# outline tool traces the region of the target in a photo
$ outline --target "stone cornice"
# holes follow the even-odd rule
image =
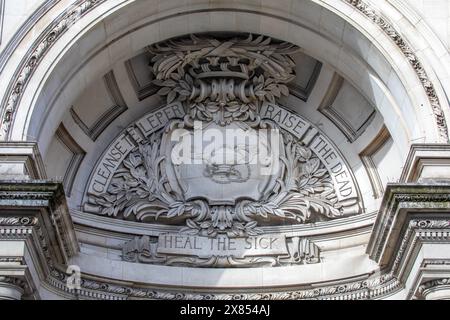
[[[11,246],[16,248],[12,257],[8,252],[0,257],[0,274],[4,280],[19,286],[23,289],[23,299],[39,299],[39,293],[36,288],[41,286],[35,281],[46,282],[51,276],[51,271],[60,266],[67,265],[70,257],[74,255],[79,249],[73,226],[67,206],[64,191],[61,183],[43,180],[8,181],[2,180],[0,184],[0,241],[12,241]],[[30,271],[32,269],[35,276],[31,276]]]
[[[93,279],[87,275],[82,275],[81,285],[81,289],[70,289],[66,287],[67,275],[55,268],[51,273],[52,276],[48,279],[47,283],[54,291],[80,299],[94,299],[117,300],[142,299],[181,300],[288,300],[311,299],[338,300],[350,300],[375,299],[392,294],[401,289],[398,281],[389,275],[379,275],[357,280],[344,282],[334,285],[317,285],[317,287],[297,290],[291,290],[264,292],[244,293],[239,292],[233,293],[209,293],[205,292],[189,293],[174,289],[152,288],[129,283],[125,283],[121,284],[116,281],[105,279]]]
[[[375,222],[367,251],[372,259],[379,263],[381,267],[386,266],[392,258],[394,253],[392,247],[386,246],[387,240],[391,243],[396,243],[401,236],[401,232],[407,217],[411,213],[416,213],[421,211],[422,215],[426,215],[427,211],[433,210],[434,214],[428,219],[434,219],[436,212],[447,212],[450,208],[450,185],[431,185],[403,184],[388,184],[382,202],[379,214]],[[414,228],[414,222],[410,222],[409,227]],[[427,220],[424,216],[421,220]]]
[[[36,225],[38,221],[39,220],[35,217],[30,216],[29,218],[28,216],[16,217],[12,216],[14,217],[0,217],[0,225],[3,226],[25,226]]]
[[[402,173],[399,180],[403,183],[418,182],[435,182],[448,183],[449,179],[446,174],[450,169],[450,144],[412,144],[406,160],[404,166]],[[426,169],[432,169],[431,173],[427,172]]]
[[[45,168],[36,142],[14,141],[4,141],[0,143],[0,161],[4,167],[3,170],[0,166],[0,174],[2,180],[13,179],[45,179],[46,177]],[[17,168],[14,170],[10,167]]]
[[[3,209],[12,209],[12,213],[7,214],[0,216],[0,229],[10,231],[1,233],[9,236],[23,234],[32,234],[36,232],[42,248],[48,248],[47,239],[52,239],[57,242],[50,246],[59,249],[57,263],[67,263],[69,257],[75,254],[78,250],[78,245],[67,205],[63,188],[61,183],[43,180],[9,181],[2,180],[0,183],[0,207]],[[18,209],[27,209],[27,214],[13,214]],[[52,226],[52,230],[48,230],[49,226]]]
[[[371,258],[377,262],[383,270],[399,281],[403,285],[407,284],[412,285],[408,297],[423,298],[424,285],[422,281],[427,282],[430,286],[428,279],[448,274],[449,260],[443,255],[432,259],[425,256],[420,261],[422,247],[430,245],[448,245],[450,241],[450,218],[447,214],[450,210],[450,185],[426,184],[392,184],[387,187],[380,211],[374,226],[367,250]]]
[[[68,211],[65,201],[64,191],[60,183],[43,180],[0,180],[0,207],[12,207],[16,206],[27,207],[47,207],[47,206],[55,208],[56,204],[64,203],[65,210]]]
[[[417,219],[410,220],[403,235],[403,237],[397,249],[396,254],[394,259],[390,261],[390,272],[401,281],[406,277],[409,272],[410,265],[417,257],[418,252],[422,244],[428,242],[450,242],[450,221],[447,217],[440,219],[429,220]]]

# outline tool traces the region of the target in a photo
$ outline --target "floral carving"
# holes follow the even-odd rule
[[[302,145],[289,133],[283,134],[286,145],[284,153],[281,157],[283,169],[276,186],[263,201],[240,200],[236,205],[211,206],[203,199],[187,201],[182,194],[171,189],[164,168],[165,159],[161,154],[160,147],[162,131],[152,135],[147,143],[139,145],[123,162],[122,166],[115,173],[107,192],[95,198],[96,203],[101,207],[101,214],[109,216],[128,218],[132,216],[139,221],[145,221],[181,219],[186,221],[186,226],[180,231],[189,233],[214,237],[219,233],[225,233],[231,236],[256,235],[262,232],[257,226],[257,220],[269,220],[275,217],[279,219],[290,219],[300,223],[317,220],[340,217],[342,213],[341,206],[337,199],[329,173],[310,149]]]
[[[273,41],[266,37],[240,37],[220,39],[191,35],[191,37],[155,45],[148,49],[155,55],[152,59],[152,71],[155,75],[155,84],[161,87],[158,93],[166,99],[167,104],[176,103],[182,105],[186,113],[183,119],[172,119],[165,127],[153,133],[138,144],[127,156],[114,174],[106,193],[91,196],[92,202],[99,207],[99,214],[138,221],[177,224],[185,223],[181,231],[193,235],[216,237],[219,233],[232,237],[254,236],[263,233],[260,224],[290,219],[294,224],[337,218],[343,216],[343,209],[338,200],[329,171],[313,151],[293,135],[270,119],[261,119],[260,110],[263,103],[274,103],[277,98],[289,94],[287,83],[295,77],[294,69],[295,65],[289,54],[299,49],[287,43]],[[259,193],[239,194],[237,198],[211,199],[206,194],[187,195],[179,185],[181,178],[175,174],[176,169],[170,158],[172,145],[168,142],[173,131],[180,128],[192,133],[195,120],[215,126],[216,130],[230,128],[234,126],[259,129],[274,129],[282,133],[277,143],[281,142],[280,169],[263,182],[263,189],[251,184]],[[220,188],[217,184],[240,183],[250,179],[250,167],[246,167],[243,174],[232,166],[222,167],[208,163],[201,179],[213,188]],[[220,171],[225,177],[223,181],[213,175]],[[266,179],[257,175],[253,180]]]

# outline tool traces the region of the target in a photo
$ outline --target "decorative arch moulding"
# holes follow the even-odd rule
[[[374,299],[389,295],[393,295],[401,289],[401,285],[391,274],[376,275],[363,280],[355,280],[340,284],[295,290],[277,291],[246,293],[237,292],[233,293],[188,292],[172,291],[169,289],[145,287],[127,284],[113,283],[100,279],[91,279],[88,277],[82,277],[80,289],[69,289],[66,284],[68,276],[67,274],[57,269],[53,269],[47,283],[51,288],[57,292],[64,292],[71,296],[86,297],[93,299],[116,300],[141,299],[168,300],[307,300],[311,299],[324,300],[355,300]]]
[[[6,90],[1,106],[0,140],[8,140],[10,133],[10,129],[15,117],[15,113],[27,86],[34,72],[54,43],[73,25],[81,18],[100,5],[109,0],[82,0],[71,6],[62,14],[57,17],[45,30],[32,45],[21,62]],[[441,142],[448,142],[449,138],[448,134],[448,130],[442,106],[437,95],[436,90],[422,64],[407,42],[400,34],[387,20],[379,14],[366,3],[360,0],[342,0],[355,8],[374,23],[378,25],[383,31],[397,46],[408,61],[418,77],[427,96],[431,106]]]

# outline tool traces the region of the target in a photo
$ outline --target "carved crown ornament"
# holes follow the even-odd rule
[[[105,151],[93,171],[88,187],[84,205],[84,211],[116,218],[151,223],[179,225],[181,234],[187,235],[183,240],[173,239],[168,234],[159,239],[158,250],[167,254],[177,254],[170,249],[179,241],[184,243],[183,249],[200,249],[192,255],[199,255],[204,247],[210,247],[209,257],[228,255],[216,250],[223,242],[210,243],[202,237],[236,241],[235,246],[245,248],[242,238],[253,237],[255,245],[237,256],[242,260],[253,251],[253,256],[265,255],[257,248],[258,240],[273,256],[286,257],[289,253],[283,236],[263,240],[264,231],[260,226],[306,223],[334,219],[360,213],[361,207],[359,193],[351,171],[335,146],[312,124],[277,103],[278,98],[289,95],[288,83],[295,78],[295,63],[290,55],[300,49],[293,45],[262,36],[211,37],[191,35],[190,37],[171,40],[148,47],[153,56],[150,64],[155,84],[160,87],[158,93],[166,102],[161,108],[144,116],[126,129]],[[156,255],[151,261],[161,261]],[[148,242],[140,246],[150,247]]]

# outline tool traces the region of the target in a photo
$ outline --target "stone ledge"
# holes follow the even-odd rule
[[[388,184],[379,213],[374,226],[367,250],[370,258],[379,264],[382,270],[399,281],[400,285],[409,291],[407,298],[414,298],[423,299],[424,295],[419,291],[423,289],[422,284],[437,278],[450,277],[450,270],[449,266],[450,255],[446,249],[450,242],[450,184],[445,185],[433,182],[425,184]],[[436,298],[442,297],[440,293]]]
[[[27,180],[23,181],[0,181],[0,239],[2,243],[0,247],[0,276],[11,277],[24,281],[30,290],[24,290],[24,298],[38,298],[39,294],[34,288],[39,288],[41,282],[46,280],[54,268],[58,266],[64,268],[68,263],[70,258],[77,253],[79,249],[71,218],[67,206],[62,184],[56,182],[41,180],[34,181]]]
[[[421,220],[434,219],[446,219],[450,222],[450,185],[441,185],[431,184],[427,185],[407,184],[388,184],[383,199],[380,210],[374,225],[367,251],[371,259],[375,260],[382,268],[392,263],[396,244],[400,243],[401,238],[405,236],[407,222],[416,216],[420,216]]]
[[[413,144],[407,157],[403,171],[400,178],[400,182],[404,182],[408,183],[412,182],[429,183],[450,183],[450,144]]]
[[[44,165],[36,143],[34,142],[20,142],[8,141],[6,142],[0,142],[0,179],[4,180],[9,179],[18,180],[41,179],[45,179],[46,175]]]

